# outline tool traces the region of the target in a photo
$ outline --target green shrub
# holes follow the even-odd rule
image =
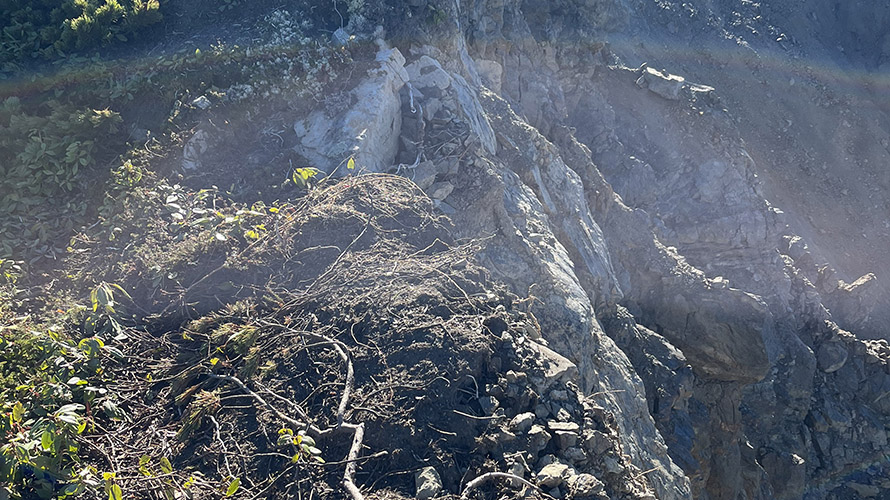
[[[28,60],[39,59],[50,60],[63,56],[68,52],[93,48],[115,41],[125,41],[145,28],[161,20],[159,0],[0,0],[0,65],[9,70]]]
[[[0,258],[22,253],[22,245],[39,254],[52,252],[49,241],[74,228],[73,220],[84,213],[85,206],[70,194],[75,188],[78,172],[94,164],[99,148],[111,145],[121,118],[116,112],[75,107],[51,101],[37,110],[26,110],[18,98],[12,97],[5,100],[0,107],[0,158],[4,159],[0,164],[0,213],[6,214],[0,221]]]
[[[109,388],[111,374],[107,368],[126,359],[118,347],[126,338],[117,320],[115,295],[127,296],[118,285],[102,283],[91,292],[92,308],[76,308],[69,311],[69,320],[83,315],[83,330],[72,322],[65,326],[42,327],[22,318],[12,321],[0,315],[0,445],[0,497],[5,493],[7,498],[64,498],[88,491],[95,493],[103,487],[100,472],[85,462],[79,435],[105,432],[103,426],[127,417],[118,404],[118,394]],[[109,327],[97,328],[97,323]]]

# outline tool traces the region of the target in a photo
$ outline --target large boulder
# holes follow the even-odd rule
[[[370,172],[384,172],[393,164],[398,150],[398,140],[401,128],[401,106],[399,91],[409,79],[404,67],[405,59],[397,48],[383,48],[376,55],[377,67],[370,71],[368,75],[350,94],[350,98],[355,104],[331,117],[324,109],[312,112],[309,116],[296,122],[293,127],[299,141],[294,149],[314,166],[327,173],[333,173],[351,157],[355,159],[357,167]],[[345,173],[347,169],[341,168],[338,173]]]

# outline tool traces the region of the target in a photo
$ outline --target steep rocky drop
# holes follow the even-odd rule
[[[785,191],[773,184],[776,172],[760,165],[764,144],[742,117],[763,103],[740,103],[741,92],[715,70],[694,72],[689,65],[659,70],[622,64],[660,54],[655,48],[622,44],[621,31],[658,34],[679,31],[679,23],[620,3],[547,5],[529,2],[473,2],[439,6],[448,13],[447,27],[424,34],[435,43],[396,42],[409,74],[398,90],[402,110],[390,122],[402,121],[400,148],[390,162],[401,173],[417,180],[452,220],[460,237],[484,238],[480,262],[515,293],[526,297],[546,343],[579,366],[581,392],[602,395],[617,418],[628,456],[643,470],[660,498],[803,498],[844,497],[885,490],[889,477],[878,458],[887,448],[882,392],[888,379],[885,340],[864,340],[880,334],[875,319],[885,304],[872,277],[840,283],[798,235],[798,206],[791,195],[791,213],[783,209]],[[758,67],[765,58],[735,35],[742,48],[728,58]],[[719,23],[732,16],[709,18],[702,29],[721,33]],[[694,19],[703,19],[706,9],[684,4]]]

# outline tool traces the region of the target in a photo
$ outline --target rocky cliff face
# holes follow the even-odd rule
[[[461,0],[438,3],[406,2],[405,12],[419,16],[434,8],[437,20],[395,40],[378,39],[377,68],[353,91],[350,109],[301,117],[294,126],[300,155],[333,172],[349,154],[370,171],[399,173],[414,180],[454,222],[459,237],[480,240],[479,262],[527,304],[529,335],[578,366],[578,390],[614,416],[622,454],[647,482],[633,493],[667,499],[870,498],[889,494],[890,472],[881,459],[890,451],[885,425],[890,424],[890,350],[879,320],[889,304],[881,297],[880,275],[841,282],[832,266],[856,273],[864,266],[834,261],[843,248],[862,256],[876,253],[860,241],[838,242],[817,230],[821,222],[837,222],[822,211],[806,218],[813,202],[802,189],[787,188],[815,161],[829,161],[850,143],[878,136],[886,117],[874,109],[863,115],[848,103],[847,128],[877,120],[825,145],[818,142],[836,103],[805,112],[794,107],[814,94],[831,95],[838,91],[816,77],[767,81],[767,67],[783,49],[793,73],[808,72],[801,56],[808,50],[822,58],[854,51],[857,64],[876,66],[886,59],[871,51],[875,20],[848,6],[811,5],[797,22],[783,17],[780,9],[752,3],[680,2]],[[854,28],[849,37],[810,48],[807,41],[846,18]],[[528,464],[535,472],[555,463],[576,465],[568,452]],[[863,175],[880,175],[877,167],[863,167]],[[817,237],[811,248],[798,233]],[[873,224],[878,214],[863,213]]]

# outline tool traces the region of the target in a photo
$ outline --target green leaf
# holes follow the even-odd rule
[[[123,500],[123,495],[122,490],[119,485],[113,484],[109,490],[109,500]]]
[[[63,413],[65,414],[58,415],[58,419],[63,422],[68,424],[77,426],[79,423],[77,415],[69,413]]]
[[[113,305],[113,294],[109,288],[105,284],[101,284],[96,288],[97,295],[97,299],[98,305],[106,307],[109,305]]]
[[[124,414],[120,407],[111,400],[106,399],[102,404],[101,407],[103,411],[107,416],[113,420],[120,420],[123,418]]]
[[[168,458],[164,457],[160,457],[160,466],[163,473],[167,474],[172,473],[173,469],[172,465]]]
[[[151,457],[148,455],[142,455],[139,460],[139,467],[144,466],[148,464],[151,460]]]
[[[89,337],[81,340],[78,344],[78,346],[88,357],[93,358],[99,355],[101,349],[105,347],[105,345],[103,341],[97,337]]]
[[[126,357],[122,351],[112,346],[107,346],[103,348],[105,349],[104,350],[116,358],[120,360],[120,359],[124,359]],[[122,340],[126,340],[126,336],[124,339],[119,339]]]
[[[12,421],[17,423],[21,421],[24,415],[24,408],[21,402],[17,402],[13,407],[12,412]]]
[[[230,497],[234,495],[238,490],[240,486],[240,478],[236,478],[231,481],[231,482],[228,487],[226,493],[226,497]]]
[[[355,161],[353,157],[350,157],[347,163],[347,168],[350,170],[354,170],[355,168]]]
[[[41,436],[41,445],[44,451],[51,451],[53,446],[53,441],[54,435],[48,430],[44,430]]]
[[[79,495],[85,491],[85,486],[81,483],[76,484],[71,484],[67,485],[63,491],[63,494],[61,498],[68,497],[74,497]]]
[[[120,285],[116,284],[111,284],[110,286],[116,289],[122,293],[127,299],[132,301],[133,300],[129,293],[122,287]]]
[[[56,412],[57,415],[65,413],[71,413],[84,410],[85,406],[81,404],[77,403],[71,403],[63,406],[59,408]]]

